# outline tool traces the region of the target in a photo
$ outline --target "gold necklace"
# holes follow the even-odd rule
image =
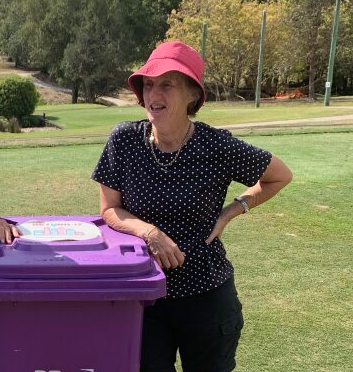
[[[182,149],[186,143],[192,126],[192,124],[190,121],[188,129],[185,136],[176,152],[176,153],[172,160],[167,163],[164,163],[160,162],[155,153],[154,146],[154,138],[152,130],[152,124],[151,127],[150,132],[148,138],[149,136],[149,142],[151,150],[153,157],[157,164],[163,168],[169,167],[173,165],[176,161]]]

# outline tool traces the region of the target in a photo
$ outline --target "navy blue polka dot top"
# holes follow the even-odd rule
[[[226,257],[226,252],[221,241],[217,237],[209,246],[205,242],[222,210],[229,184],[234,181],[250,186],[255,185],[266,169],[272,157],[270,153],[231,136],[229,131],[214,128],[200,122],[194,122],[195,131],[182,149],[175,163],[166,169],[157,164],[153,156],[148,139],[151,123],[145,120],[118,124],[110,135],[92,176],[93,180],[122,193],[123,204],[125,209],[142,220],[155,225],[170,237],[186,255],[184,266],[173,269],[164,269],[167,279],[167,298],[179,298],[201,293],[219,286],[233,274],[233,267]],[[166,153],[155,147],[155,154],[161,163],[166,164],[175,157],[176,152]]]

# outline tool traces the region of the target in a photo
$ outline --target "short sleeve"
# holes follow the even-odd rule
[[[114,129],[109,137],[91,177],[95,181],[106,186],[111,188],[117,191],[121,191],[121,167],[122,163],[121,152],[121,138],[120,134],[119,125],[117,125]]]
[[[228,163],[230,167],[231,175],[232,180],[243,184],[250,187],[256,184],[266,170],[272,158],[272,153],[254,146],[244,141],[234,137],[232,137],[228,140],[229,156]]]

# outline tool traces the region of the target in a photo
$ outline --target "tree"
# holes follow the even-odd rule
[[[125,78],[132,65],[141,60],[145,59],[157,41],[163,38],[167,25],[166,20],[168,12],[181,1],[179,0],[125,0],[55,0],[10,0],[8,4],[4,0],[0,0],[0,5],[6,14],[0,16],[3,20],[0,30],[0,44],[4,52],[23,64],[36,67],[49,74],[66,86],[71,88],[73,93],[73,102],[76,102],[79,90],[84,94],[87,101],[92,103],[98,95],[103,94],[113,86],[125,84]]]
[[[33,113],[38,101],[39,97],[34,84],[30,78],[26,78],[15,75],[10,75],[0,79],[0,116],[3,116],[8,119],[15,117],[20,122],[23,117]]]
[[[353,94],[353,66],[352,62],[353,58],[353,0],[347,0],[342,2],[341,9],[340,23],[335,65],[332,92],[345,95],[349,94]],[[327,21],[332,23],[332,16]]]
[[[110,88],[110,84],[115,82],[120,70],[122,70],[125,64],[125,52],[121,46],[121,17],[117,1],[104,0],[99,2],[90,1],[86,1],[85,5],[85,9],[74,28],[74,34],[71,41],[66,46],[60,66],[62,73],[63,80],[76,82],[82,85],[87,102],[94,102],[96,98],[99,94],[103,94]]]
[[[123,3],[124,5],[124,10],[123,10],[126,28],[131,35],[131,40],[133,43],[133,47],[131,51],[135,53],[134,61],[145,61],[155,47],[157,43],[164,39],[169,26],[167,22],[169,14],[174,10],[177,10],[182,0],[131,0]]]
[[[205,84],[210,96],[214,96],[216,100],[240,98],[243,93],[252,98],[255,88],[257,71],[258,51],[261,23],[261,16],[264,6],[254,2],[244,2],[240,0],[184,0],[178,11],[173,11],[169,18],[170,28],[167,33],[168,39],[180,38],[200,50],[202,31],[202,23],[208,23]],[[276,3],[267,5],[274,15],[277,11]],[[266,49],[270,51],[271,43],[266,42]],[[276,18],[270,16],[270,23]],[[250,92],[244,91],[244,88],[250,88]]]
[[[325,16],[332,11],[334,0],[298,0],[295,2],[289,2],[290,6],[286,21],[293,32],[292,38],[286,40],[286,48],[288,52],[295,56],[297,60],[302,60],[305,64],[306,71],[304,72],[308,79],[309,89],[309,98],[316,101],[316,80],[322,81],[325,72],[325,68],[330,46],[329,42],[330,38],[332,23],[328,26],[325,22]]]
[[[0,13],[0,51],[10,56],[15,62],[17,66],[21,60],[26,60],[28,49],[28,41],[22,33],[19,27],[21,25],[25,22],[25,14],[22,7],[24,0],[19,0],[18,3],[14,0],[9,0],[7,3],[6,0],[0,0],[2,13]]]

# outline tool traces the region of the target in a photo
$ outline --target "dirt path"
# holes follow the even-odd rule
[[[64,88],[50,82],[41,80],[39,71],[29,71],[15,67],[13,62],[7,62],[5,57],[0,56],[0,75],[14,74],[27,77],[31,77],[39,92],[42,97],[47,104],[71,103],[71,89]],[[98,99],[102,104],[106,104],[109,106],[126,106],[136,104],[136,100],[132,100],[129,96],[128,99],[124,99],[115,97],[103,96]]]
[[[307,127],[328,126],[332,126],[333,124],[336,126],[342,126],[353,125],[353,114],[348,114],[350,115],[331,116],[316,118],[295,119],[291,120],[272,121],[264,122],[257,122],[240,124],[236,124],[221,126],[217,126],[217,128],[230,129],[240,129],[267,128],[281,128],[301,127],[305,126]],[[348,108],[352,108],[353,112],[353,106]]]
[[[35,76],[32,76],[33,81],[36,86],[39,87],[50,89],[52,89],[56,91],[66,93],[71,95],[71,89],[62,88],[62,87],[51,84],[43,81],[39,79]]]
[[[109,106],[127,106],[136,105],[137,101],[135,100],[125,100],[117,98],[105,96],[101,96],[103,97],[99,97],[99,102],[100,102]]]

